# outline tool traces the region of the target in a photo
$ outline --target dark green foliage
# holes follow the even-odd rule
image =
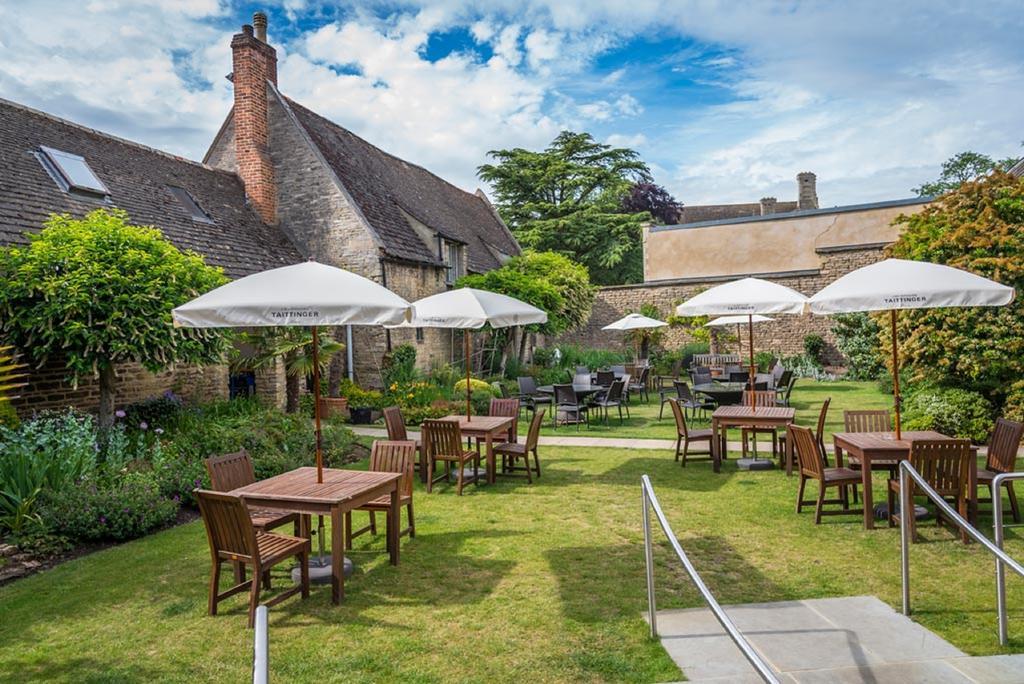
[[[710,349],[708,342],[690,342],[676,349],[668,350],[654,348],[649,357],[650,362],[656,374],[663,375],[669,374],[677,360],[681,360],[680,371],[684,375],[692,364],[694,355],[708,353]]]
[[[886,371],[879,343],[880,328],[875,317],[863,312],[834,315],[832,331],[836,338],[837,347],[847,360],[846,378],[853,380],[876,380]]]
[[[562,345],[558,347],[562,355],[558,364],[561,368],[572,370],[577,366],[585,366],[593,370],[600,368],[605,368],[612,365],[626,363],[631,355],[624,351],[619,352],[605,349],[587,348],[574,345]]]
[[[648,212],[633,213],[623,208],[623,201],[635,184],[651,182],[650,171],[635,151],[597,143],[589,134],[564,131],[545,150],[537,152],[520,148],[490,151],[489,155],[496,163],[479,166],[479,177],[493,186],[499,213],[525,248],[560,253],[586,266],[592,282],[600,285],[642,281],[642,225],[652,219]]]
[[[87,480],[59,494],[48,492],[41,501],[41,516],[52,533],[75,541],[124,541],[138,537],[174,521],[179,507],[178,502],[163,495],[154,475],[150,473],[130,473],[116,479]]]
[[[410,344],[403,344],[395,347],[388,353],[384,357],[381,371],[385,386],[408,383],[416,380],[418,375],[415,364],[417,355],[416,348]]]
[[[822,356],[825,350],[825,340],[821,335],[812,333],[805,336],[803,342],[804,351],[810,358],[819,363],[821,362]]]
[[[991,404],[979,393],[955,388],[924,388],[913,393],[905,400],[903,408],[903,430],[934,430],[949,436],[969,439],[978,444],[985,443],[993,424],[993,412]]]
[[[491,399],[495,398],[496,392],[492,389],[485,390],[483,389],[478,389],[471,392],[470,401],[472,409],[472,414],[485,416],[489,414],[490,404]],[[460,405],[460,411],[464,410],[464,400]]]
[[[1018,158],[1012,158],[996,161],[986,155],[970,151],[965,151],[955,155],[942,164],[940,176],[936,181],[924,183],[919,187],[911,190],[920,196],[936,196],[955,190],[965,182],[974,180],[996,169],[1006,171],[1016,162]]]
[[[760,351],[755,353],[754,358],[754,362],[759,372],[770,372],[772,369],[772,363],[779,357],[775,352],[765,351]]]
[[[174,427],[184,408],[183,400],[170,390],[161,395],[130,404],[125,407],[123,419],[125,424],[136,429],[143,425],[150,430],[161,430],[165,431]]]

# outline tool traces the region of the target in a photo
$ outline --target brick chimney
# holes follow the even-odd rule
[[[815,209],[819,207],[816,189],[816,175],[811,172],[802,172],[797,175],[798,191],[798,209]]]
[[[776,213],[777,198],[773,197],[764,197],[759,200],[761,216],[769,215]]]
[[[241,33],[234,35],[231,42],[233,67],[234,108],[233,112],[238,173],[244,184],[247,197],[265,223],[275,223],[277,199],[273,168],[269,153],[269,135],[267,89],[267,81],[277,84],[276,51],[266,43],[267,16],[257,11],[252,19],[255,26],[243,25]]]

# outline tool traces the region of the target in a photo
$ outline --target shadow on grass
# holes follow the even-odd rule
[[[719,490],[736,472],[728,468],[717,474],[712,471],[712,463],[705,457],[699,461],[696,456],[684,469],[675,461],[670,452],[662,456],[633,457],[602,473],[580,475],[579,479],[599,484],[616,485],[636,485],[638,493],[641,475],[648,474],[656,487],[660,482],[677,490],[703,492]]]
[[[165,670],[145,666],[136,662],[126,663],[123,659],[115,661],[84,657],[70,659],[64,658],[57,660],[38,660],[29,665],[18,662],[6,662],[0,665],[0,681],[11,682],[65,681],[83,684],[92,684],[122,682],[152,682],[166,679],[169,673]]]

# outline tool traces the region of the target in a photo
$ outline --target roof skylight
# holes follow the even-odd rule
[[[201,208],[188,191],[180,187],[172,186],[167,186],[169,191],[186,211],[194,221],[209,223],[214,223],[209,215]]]
[[[94,195],[105,196],[109,194],[109,190],[90,168],[85,159],[81,156],[40,145],[40,158],[46,168],[62,188],[66,191],[76,191]]]

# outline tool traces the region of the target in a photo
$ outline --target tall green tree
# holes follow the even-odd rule
[[[598,284],[617,284],[642,281],[642,226],[653,219],[648,212],[630,212],[623,208],[623,201],[635,184],[651,182],[650,170],[635,151],[598,143],[588,133],[561,132],[544,151],[532,151],[520,148],[490,151],[489,155],[495,162],[478,167],[479,177],[493,186],[499,213],[523,246],[539,251],[552,251],[569,257],[587,267],[591,282]]]
[[[964,151],[953,156],[942,164],[940,176],[935,181],[923,183],[920,187],[911,190],[920,196],[938,196],[954,190],[959,187],[962,183],[976,179],[994,170],[1007,170],[1016,163],[1017,158],[1008,158],[997,161],[986,155],[970,151]]]
[[[977,180],[965,182],[918,213],[899,217],[896,222],[902,229],[900,237],[890,250],[893,257],[945,264],[969,271],[1021,290],[1024,286],[1024,180],[1000,171],[995,171]],[[904,310],[900,316],[900,348],[904,361],[915,377],[985,393],[998,402],[1011,384],[1024,376],[1024,306],[1019,298],[1007,306]],[[882,331],[883,345],[887,345],[887,335]]]
[[[199,254],[179,251],[155,228],[130,225],[124,211],[97,209],[78,219],[65,215],[52,215],[40,233],[28,235],[29,245],[0,248],[0,336],[18,348],[38,367],[57,359],[64,363],[72,381],[87,375],[98,376],[100,396],[99,421],[104,428],[113,423],[115,364],[136,361],[153,373],[177,363],[206,363],[222,361],[226,346],[224,335],[214,330],[173,328],[171,309],[227,281],[220,270],[206,265]]]

